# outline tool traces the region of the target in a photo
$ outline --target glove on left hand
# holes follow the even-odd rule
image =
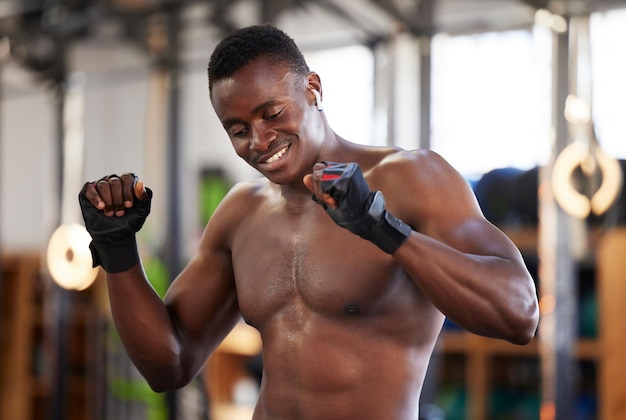
[[[139,259],[135,237],[136,232],[140,230],[150,212],[152,193],[150,189],[146,188],[148,197],[142,200],[135,197],[133,207],[126,209],[124,215],[120,217],[116,216],[108,217],[104,215],[103,211],[97,209],[86,196],[86,186],[91,183],[85,183],[79,194],[79,202],[86,228],[92,238],[90,245],[94,267],[101,265],[106,272],[115,273],[124,271],[132,267]]]

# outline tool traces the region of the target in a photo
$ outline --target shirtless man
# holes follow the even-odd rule
[[[162,301],[149,285],[136,250],[135,234],[147,216],[152,192],[131,173],[86,183],[79,196],[86,225],[91,234],[94,262],[105,268],[114,320],[129,356],[156,392],[183,387],[198,374],[207,358],[241,318],[260,332],[264,365],[260,394],[254,413],[254,420],[334,419],[411,420],[418,418],[418,403],[427,366],[445,317],[471,332],[524,345],[533,338],[539,319],[535,287],[517,248],[501,231],[485,220],[469,186],[462,176],[433,151],[357,145],[335,134],[321,110],[322,84],[318,74],[311,72],[291,38],[271,26],[263,25],[238,30],[218,44],[209,63],[209,86],[211,102],[238,155],[266,178],[236,185],[223,200],[206,227],[196,255],[174,281]]]

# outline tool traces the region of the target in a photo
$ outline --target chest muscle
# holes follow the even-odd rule
[[[393,265],[391,258],[372,244],[339,227],[322,211],[313,211],[306,214],[290,215],[262,212],[250,218],[237,233],[232,249],[239,304],[243,316],[253,325],[260,327],[274,316],[297,307],[328,316],[358,315],[381,309],[390,294],[394,293],[393,285],[401,274],[399,269]]]

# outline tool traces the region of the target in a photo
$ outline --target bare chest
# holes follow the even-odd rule
[[[232,257],[240,309],[245,319],[254,326],[261,327],[275,316],[295,309],[309,311],[328,316],[358,315],[379,310],[389,302],[397,291],[395,286],[402,272],[393,263],[392,259],[372,244],[337,226],[322,209],[311,206],[310,210],[297,214],[279,211],[259,211],[247,219],[233,238]]]

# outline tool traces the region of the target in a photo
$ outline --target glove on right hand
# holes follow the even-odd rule
[[[337,204],[337,208],[324,206],[330,217],[339,225],[360,236],[366,235],[377,221],[367,213],[375,194],[371,192],[362,174],[360,167],[355,163],[346,163],[325,162],[325,166],[320,183],[321,190],[334,198]]]
[[[92,183],[86,183],[81,190],[78,198],[86,228],[92,238],[90,245],[94,267],[101,265],[106,272],[115,273],[127,270],[136,264],[139,260],[135,235],[141,228],[150,212],[152,193],[150,189],[146,188],[148,197],[142,200],[135,197],[133,207],[126,209],[124,215],[120,217],[116,216],[107,217],[102,210],[97,209],[86,196],[86,186]]]
[[[384,197],[381,191],[371,191],[365,180],[358,164],[354,163],[345,163],[325,162],[325,166],[320,183],[321,190],[334,198],[337,204],[337,208],[332,208],[323,204],[328,214],[336,223],[361,237],[370,241],[387,253],[392,254],[410,235],[412,228],[387,211]],[[314,196],[315,201],[319,201]]]

